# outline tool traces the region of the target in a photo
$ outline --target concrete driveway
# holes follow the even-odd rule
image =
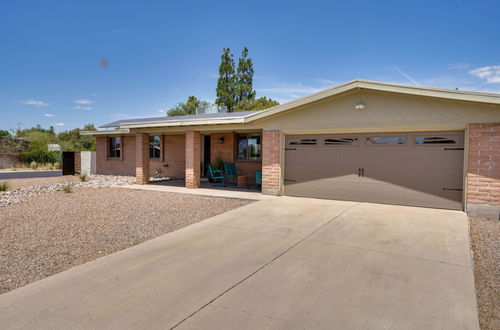
[[[0,323],[3,329],[132,328],[163,329],[398,329],[479,329],[466,217],[462,212],[374,204],[282,197],[262,200],[122,251],[72,269],[0,296]]]

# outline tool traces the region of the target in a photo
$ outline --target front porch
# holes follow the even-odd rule
[[[188,131],[183,134],[164,135],[159,133],[141,133],[135,135],[135,172],[137,185],[146,185],[150,183],[149,177],[155,177],[175,179],[161,183],[154,183],[154,185],[159,186],[211,189],[220,189],[207,181],[211,178],[208,168],[209,164],[213,167],[221,166],[221,164],[234,164],[237,170],[237,177],[228,178],[227,181],[233,183],[225,188],[231,191],[240,191],[251,194],[259,192],[276,195],[279,190],[279,155],[280,135],[273,132],[260,131],[244,132],[208,132]],[[257,174],[261,170],[261,182],[257,182]],[[242,187],[234,187],[238,181]]]

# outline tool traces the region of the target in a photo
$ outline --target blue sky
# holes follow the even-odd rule
[[[46,1],[0,0],[0,129],[53,125],[59,131],[94,123],[98,125],[120,119],[162,115],[168,108],[192,94],[210,102],[214,100],[218,67],[223,46],[231,48],[236,59],[244,46],[249,48],[255,69],[254,84],[258,96],[268,96],[283,102],[356,78],[476,91],[500,92],[500,1],[444,1],[269,1]],[[109,62],[107,66],[100,65],[103,58]]]

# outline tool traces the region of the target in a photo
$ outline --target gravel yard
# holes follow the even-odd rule
[[[477,295],[481,330],[500,329],[500,221],[475,218],[470,218],[470,231],[474,262],[474,273]]]
[[[86,189],[76,188],[73,193],[65,193],[61,191],[41,194],[24,202],[0,207],[0,294],[97,258],[140,243],[163,234],[176,230],[207,218],[250,203],[253,201],[161,192],[123,189],[119,188]]]
[[[76,182],[80,181],[78,176],[60,176],[56,177],[34,178],[10,179],[0,179],[0,182],[9,182],[9,190],[14,190],[25,187],[32,186],[43,186],[52,184],[65,183]]]

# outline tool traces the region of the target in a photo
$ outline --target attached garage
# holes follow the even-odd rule
[[[295,196],[382,203],[441,208],[462,210],[463,197],[464,131],[443,131],[441,132],[417,132],[350,134],[292,135],[286,136],[284,190],[286,195]]]

